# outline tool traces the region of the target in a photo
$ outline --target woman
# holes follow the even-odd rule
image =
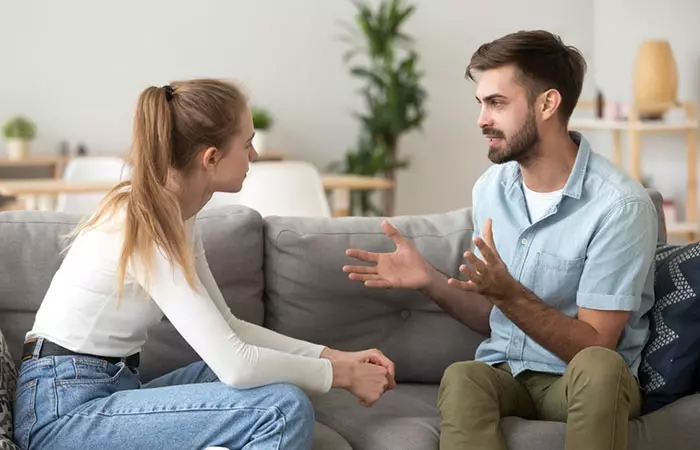
[[[228,308],[207,264],[200,237],[195,235],[194,217],[216,191],[239,192],[250,163],[257,155],[251,143],[254,134],[251,113],[244,95],[234,86],[223,81],[201,79],[148,88],[140,95],[134,120],[131,180],[118,185],[107,195],[96,213],[75,230],[73,242],[53,279],[26,340],[14,408],[15,438],[22,449],[201,449],[211,445],[232,449],[311,449],[315,414],[305,393],[324,393],[333,387],[346,388],[362,403],[369,406],[394,385],[394,364],[377,350],[345,353],[284,336],[237,319]],[[138,380],[138,353],[146,341],[149,328],[165,316],[203,360],[144,384]]]

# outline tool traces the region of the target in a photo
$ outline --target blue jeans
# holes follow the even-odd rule
[[[245,390],[236,389],[219,382],[213,372],[202,362],[192,364],[144,384],[140,382],[137,371],[126,367],[123,361],[114,365],[98,358],[78,356],[47,356],[26,360],[21,365],[14,405],[15,440],[23,450],[45,449],[60,450],[95,450],[99,449],[120,450],[165,449],[201,450],[209,446],[248,450],[309,450],[312,446],[314,427],[314,413],[310,400],[300,388],[287,384],[277,384]]]

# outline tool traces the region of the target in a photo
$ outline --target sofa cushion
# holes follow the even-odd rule
[[[700,243],[694,243],[687,245],[666,245],[658,247],[656,257],[655,303],[649,314],[651,333],[650,338],[644,349],[640,375],[641,386],[645,393],[643,412],[648,413],[687,395],[697,392],[697,387],[694,377],[700,366],[700,262]]]
[[[25,211],[0,212],[0,311],[0,328],[4,332],[16,363],[20,356],[25,333],[32,327],[34,317],[53,276],[62,261],[63,237],[79,222],[77,217],[55,212]],[[253,323],[262,324],[263,314],[262,292],[264,288],[263,273],[263,229],[261,216],[252,209],[240,206],[228,206],[201,212],[196,222],[212,272],[228,304],[236,316]],[[143,352],[141,371],[145,381],[199,359],[169,323],[164,320],[152,330]]]
[[[372,251],[384,252],[393,251],[393,242],[382,233],[379,218],[356,217],[328,219],[318,218],[267,217],[265,223],[266,326],[284,334],[340,349],[353,350],[378,347],[397,364],[396,380],[410,382],[439,382],[446,367],[453,362],[473,358],[476,347],[484,337],[475,333],[443,312],[431,299],[416,291],[368,289],[361,283],[350,280],[342,270],[343,264],[358,263],[344,254],[348,247],[359,247]],[[458,268],[463,261],[463,252],[472,245],[472,222],[469,208],[443,214],[397,217],[390,220],[437,269],[450,276],[459,276]]]
[[[396,389],[388,392],[369,409],[359,405],[355,398],[345,391],[335,390],[328,394],[313,399],[317,420],[338,431],[352,446],[354,450],[437,450],[439,446],[440,417],[436,405],[438,385],[421,385],[399,384]],[[700,409],[700,395],[694,395],[680,400],[655,412],[629,422],[629,450],[653,450],[663,448],[682,450],[694,449],[700,437],[700,429],[694,425],[697,421],[697,413]],[[564,449],[565,424],[561,422],[533,421],[515,417],[507,417],[502,420],[501,429],[510,450],[553,450]]]
[[[327,394],[312,398],[316,414],[316,420],[334,429],[348,441],[354,450],[438,450],[440,419],[436,404],[438,386],[433,385],[399,384],[395,389],[386,393],[371,407],[367,408],[359,404],[352,394],[342,390],[334,390]]]

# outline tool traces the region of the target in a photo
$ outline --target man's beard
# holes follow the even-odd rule
[[[505,140],[505,135],[499,130],[487,127],[482,130],[483,135],[489,135],[503,139],[504,147],[500,148],[489,147],[488,157],[494,164],[500,164],[512,161],[516,161],[521,164],[534,158],[537,156],[538,146],[540,139],[537,128],[534,110],[530,109],[524,124],[511,138]]]

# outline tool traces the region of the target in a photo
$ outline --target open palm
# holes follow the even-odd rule
[[[396,245],[396,251],[389,253],[382,253],[370,252],[359,249],[347,249],[346,254],[351,257],[370,264],[371,265],[347,265],[343,267],[343,271],[349,274],[350,279],[364,282],[365,286],[375,288],[394,288],[421,289],[428,286],[431,266],[416,249],[410,241],[400,234],[398,230],[387,221],[382,221],[381,225],[384,232]]]

